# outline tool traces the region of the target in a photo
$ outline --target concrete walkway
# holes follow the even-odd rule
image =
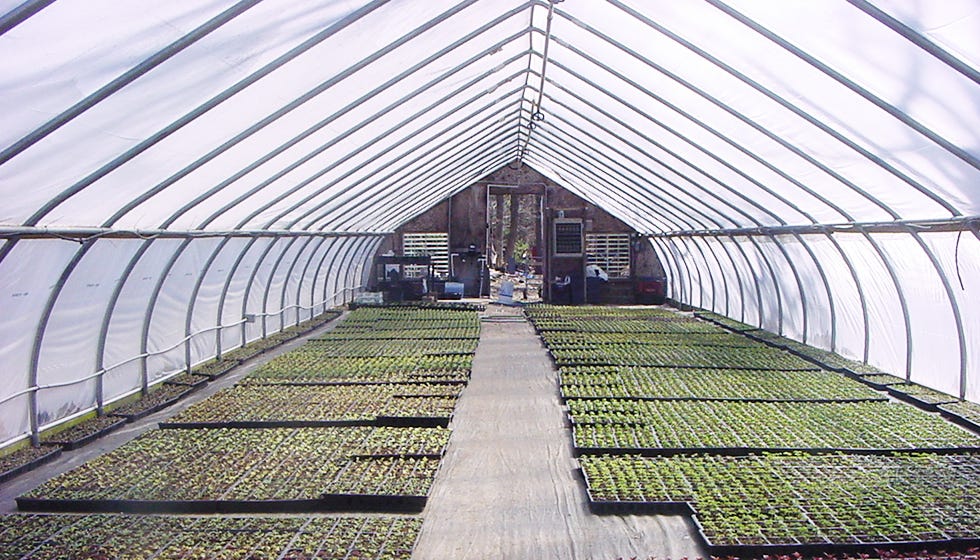
[[[557,376],[547,352],[529,324],[517,316],[519,310],[490,305],[488,316],[505,317],[501,323],[485,322],[473,366],[472,379],[462,395],[453,420],[453,436],[423,514],[425,521],[412,560],[479,559],[563,559],[674,558],[707,556],[693,536],[693,524],[684,516],[595,516],[588,511],[586,493],[571,454],[571,432],[565,421],[557,387]]]

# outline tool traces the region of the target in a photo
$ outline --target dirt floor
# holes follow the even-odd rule
[[[473,366],[472,379],[462,395],[454,415],[452,439],[423,514],[425,522],[412,560],[477,559],[590,559],[707,557],[694,536],[693,525],[685,516],[595,516],[588,511],[586,493],[572,455],[571,435],[559,398],[556,373],[544,347],[518,309],[491,304],[485,321]]]

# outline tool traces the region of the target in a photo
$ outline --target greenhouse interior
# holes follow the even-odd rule
[[[979,558],[980,533],[980,2],[967,0],[0,0],[0,559],[408,559]]]

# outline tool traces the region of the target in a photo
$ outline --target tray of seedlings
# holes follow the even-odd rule
[[[55,459],[61,455],[63,448],[59,445],[52,445],[42,444],[37,447],[29,445],[15,449],[4,449],[4,454],[0,456],[0,484],[23,473],[27,472]]]
[[[784,351],[766,347],[720,347],[685,345],[667,346],[621,343],[617,344],[593,344],[572,348],[551,348],[551,353],[559,367],[579,365],[619,365],[630,366],[716,368],[731,369],[779,370],[816,370],[817,366]]]
[[[208,381],[210,381],[210,377],[193,372],[189,373],[185,372],[167,378],[164,382],[165,384],[183,386],[196,388],[200,388],[207,384]]]
[[[317,351],[330,358],[341,357],[403,356],[418,356],[471,354],[475,353],[477,343],[476,339],[458,340],[442,340],[428,339],[426,340],[311,340],[307,344],[315,346]]]
[[[300,348],[277,357],[256,368],[246,379],[249,383],[280,384],[298,383],[307,384],[369,383],[380,382],[464,382],[469,379],[472,363],[472,356],[463,354],[432,356],[381,356],[328,358],[314,345],[305,345]]]
[[[64,429],[53,430],[42,435],[41,441],[46,444],[60,445],[64,450],[73,450],[104,436],[122,427],[128,421],[124,418],[108,415],[89,418]]]
[[[980,433],[980,404],[975,403],[968,401],[959,401],[955,402],[938,405],[938,409],[943,416],[977,433]]]
[[[228,373],[241,364],[242,360],[230,358],[227,353],[220,358],[193,367],[191,373],[195,375],[206,377],[210,380],[216,379]]]
[[[9,514],[0,516],[2,556],[13,560],[48,560],[72,558],[103,558],[220,560],[231,558],[268,559],[351,558],[382,560],[409,560],[422,524],[421,518],[402,516],[226,517],[112,515],[108,514],[71,515],[55,514]]]
[[[957,402],[959,399],[948,394],[914,383],[900,383],[886,386],[886,390],[890,395],[930,411],[938,411],[938,405]]]
[[[392,384],[360,385],[265,385],[243,384],[225,389],[175,415],[160,426],[173,428],[244,427],[262,428],[275,427],[305,427],[347,425],[372,425],[401,417],[400,425],[448,425],[461,385]]]
[[[625,453],[645,455],[671,455],[694,452],[742,455],[766,451],[800,451],[813,452],[836,451],[879,454],[895,451],[931,451],[939,453],[980,452],[980,437],[951,424],[938,417],[909,406],[887,402],[749,402],[611,399],[599,400],[575,400],[568,400],[569,415],[573,426],[574,445],[578,454]]]
[[[888,386],[899,384],[907,383],[906,379],[886,373],[870,373],[857,376],[851,376],[855,379],[877,390],[886,391]]]
[[[980,505],[975,498],[980,489],[980,455],[901,454],[880,456],[832,454],[803,455],[781,453],[740,457],[709,455],[671,457],[593,456],[579,458],[587,486],[591,508],[597,513],[618,513],[628,509],[628,504],[636,504],[640,511],[656,511],[650,504],[665,504],[671,508],[686,503],[695,513],[695,520],[712,555],[762,556],[766,554],[839,552],[936,547],[970,547],[980,542]]]
[[[731,331],[743,333],[757,331],[758,327],[744,323],[716,313],[704,311],[697,311],[693,314],[699,318],[711,322]]]
[[[627,344],[650,345],[684,346],[755,347],[760,347],[761,343],[740,335],[725,332],[711,333],[621,333],[617,332],[597,333],[587,333],[567,331],[557,331],[548,334],[545,341],[548,348],[565,347],[588,346],[596,344]]]
[[[793,401],[888,400],[884,396],[868,387],[838,373],[822,371],[748,370],[694,368],[650,368],[630,366],[579,366],[562,368],[559,373],[561,393],[565,399],[611,397],[681,399]]]
[[[110,417],[121,418],[128,422],[133,422],[168,407],[182,399],[196,390],[200,387],[162,383],[150,390],[149,394],[135,401],[112,409],[109,415]]]
[[[449,438],[449,430],[436,428],[349,427],[345,428],[308,428],[153,430],[112,451],[52,479],[17,499],[19,508],[24,511],[222,513],[236,512],[379,511],[384,507],[396,512],[420,510]]]

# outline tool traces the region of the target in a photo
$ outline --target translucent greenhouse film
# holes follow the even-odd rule
[[[875,366],[962,399],[980,402],[980,4],[973,0],[551,0],[235,0],[110,1],[0,0],[0,445],[33,438],[45,428],[102,407],[346,302],[366,284],[374,254],[395,228],[500,168],[524,164],[621,219],[652,245],[667,271],[670,298]]]

